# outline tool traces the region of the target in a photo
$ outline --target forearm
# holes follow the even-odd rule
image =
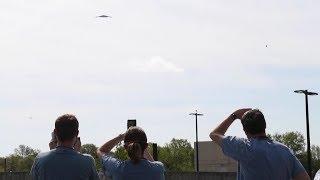
[[[236,119],[231,116],[233,115],[228,116],[218,127],[217,127],[210,133],[210,137],[214,134],[223,135],[225,134],[227,130],[234,121]]]
[[[110,140],[104,144],[99,148],[98,149],[97,151],[98,155],[106,154],[110,152],[115,146],[123,140],[123,136],[121,133],[120,135]]]
[[[211,139],[220,145],[222,144],[222,140],[224,139],[224,136],[227,130],[233,122],[237,119],[242,119],[243,115],[248,111],[252,109],[250,108],[243,108],[235,111],[229,116],[217,127],[211,132],[209,136],[210,136]]]
[[[224,134],[225,134],[227,130],[233,122],[236,119],[231,116],[233,115],[230,115],[230,116],[226,118],[223,122],[210,133],[210,135],[209,135],[212,140],[221,146],[223,138],[224,138]]]
[[[153,162],[154,161],[153,157],[150,153],[147,147],[146,150],[145,149],[143,157],[148,160]]]

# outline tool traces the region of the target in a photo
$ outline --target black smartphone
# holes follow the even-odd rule
[[[127,129],[129,129],[131,127],[136,126],[136,119],[129,119],[127,122]]]

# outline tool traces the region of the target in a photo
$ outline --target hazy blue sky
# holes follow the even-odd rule
[[[37,0],[0,0],[0,6],[0,147],[0,156],[8,155],[20,144],[25,144],[43,151],[47,150],[55,119],[63,113],[74,113],[80,121],[80,134],[83,143],[93,143],[98,145],[124,131],[127,118],[136,118],[139,125],[145,129],[150,141],[164,144],[174,138],[185,138],[192,142],[195,138],[194,118],[187,114],[197,109],[205,114],[199,121],[199,137],[200,141],[209,140],[208,133],[235,109],[243,107],[258,107],[265,113],[269,133],[292,131],[299,131],[305,134],[304,96],[292,93],[296,89],[309,89],[319,92],[320,62],[320,20],[320,1],[276,0],[261,1],[251,0],[234,1],[214,0],[138,0],[134,1],[114,0],[53,0],[49,1]],[[320,97],[311,97],[310,102],[311,143],[320,145],[320,110]],[[238,121],[227,134],[244,136],[241,125]],[[94,17],[103,14],[112,15],[111,19],[99,19]]]

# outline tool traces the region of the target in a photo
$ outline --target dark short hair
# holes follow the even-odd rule
[[[77,118],[73,115],[69,114],[65,114],[57,118],[56,122],[55,120],[55,125],[56,135],[58,140],[64,142],[62,141],[70,140],[76,136],[77,136],[78,132],[79,124]]]
[[[260,110],[256,109],[254,109],[245,113],[242,118],[241,122],[243,126],[244,131],[253,135],[265,132],[266,126],[266,122],[263,114]]]

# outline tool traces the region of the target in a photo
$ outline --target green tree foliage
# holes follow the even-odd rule
[[[14,155],[16,155],[21,157],[36,156],[39,152],[40,154],[40,150],[36,150],[31,148],[31,147],[24,145],[19,145],[19,146],[17,149],[16,147],[14,151]]]
[[[5,171],[4,168],[5,158],[4,157],[0,157],[0,172],[4,172]]]
[[[159,160],[165,164],[167,172],[168,171],[194,171],[194,150],[191,145],[187,140],[183,139],[172,139],[170,143],[167,144],[163,147],[159,147]]]
[[[280,134],[277,133],[273,135],[267,135],[270,137],[274,140],[275,140],[284,144],[290,148],[294,153],[305,168],[306,169],[308,169],[308,165],[307,154],[305,146],[306,146],[304,136],[299,132],[286,132],[288,133]],[[319,168],[320,170],[320,147],[312,144],[311,148],[312,164],[312,170],[314,174]]]
[[[312,145],[311,148],[312,160],[313,174],[314,174],[318,171],[316,170],[320,170],[320,147],[315,145]]]
[[[80,152],[83,154],[89,154],[95,159],[97,159],[98,158],[97,151],[98,148],[93,144],[85,144],[81,146]]]
[[[128,160],[129,158],[129,157],[122,143],[120,143],[116,146],[116,150],[114,152],[115,157],[121,160]],[[148,150],[151,155],[153,154],[152,144],[150,142],[148,145]]]
[[[34,160],[38,153],[40,153],[40,151],[36,149],[32,149],[32,148],[25,145],[20,145],[19,147],[14,150],[14,154],[12,154],[8,157],[7,158],[7,165],[8,171],[18,171],[22,172],[26,171],[30,171],[31,168]]]
[[[93,144],[85,144],[81,146],[80,152],[83,154],[88,154],[92,156],[95,160],[95,163],[98,170],[101,170],[102,166],[101,168],[101,161],[98,156],[97,154],[97,150],[98,148]]]
[[[115,157],[121,160],[128,160],[129,158],[129,157],[122,143],[120,143],[116,146],[116,150],[114,152]]]
[[[172,139],[170,143],[166,144],[164,147],[158,146],[158,155],[159,161],[163,162],[165,164],[167,172],[168,171],[194,171],[194,151],[191,145],[187,140],[181,139]],[[122,144],[118,144],[115,151],[114,152],[115,157],[122,160],[128,160],[129,158],[125,149]],[[150,143],[148,148],[150,153],[153,154],[152,147],[152,143],[151,145]]]
[[[311,148],[312,155],[313,159],[318,160],[320,160],[320,147],[315,145],[312,145]]]
[[[271,136],[271,138],[275,140],[284,144],[290,148],[294,153],[296,155],[302,154],[305,150],[305,139],[303,135],[299,132],[288,132],[284,134],[279,134],[277,133]]]

